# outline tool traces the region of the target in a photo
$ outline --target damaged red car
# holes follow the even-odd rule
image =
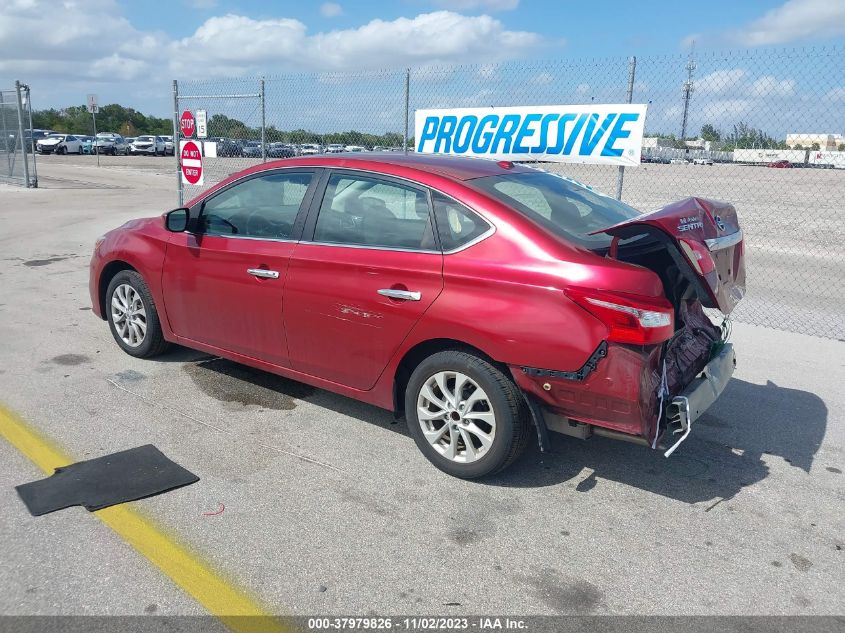
[[[670,453],[688,436],[696,419],[717,399],[734,371],[734,350],[704,311],[707,307],[727,315],[744,295],[744,240],[733,205],[692,197],[647,214],[571,180],[527,166],[469,158],[391,153],[303,157],[266,163],[231,176],[187,204],[160,217],[132,221],[98,239],[90,268],[90,291],[94,312],[108,322],[116,344],[135,357],[150,357],[164,352],[171,343],[197,349],[386,408],[405,418],[418,448],[436,467],[457,477],[476,478],[501,470],[513,462],[533,437],[547,450],[549,430],[581,438],[599,435],[629,440]]]

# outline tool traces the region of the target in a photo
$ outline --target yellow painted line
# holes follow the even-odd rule
[[[213,571],[210,566],[155,525],[153,521],[125,505],[118,505],[94,512],[95,516],[153,564],[177,585],[236,633],[289,633],[289,629],[284,626],[254,600]],[[70,464],[74,461],[58,447],[35,431],[13,412],[0,405],[0,435],[14,447],[47,474],[52,474],[55,468]]]

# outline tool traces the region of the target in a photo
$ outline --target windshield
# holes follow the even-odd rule
[[[504,203],[553,233],[588,249],[607,248],[612,238],[606,234],[590,235],[591,232],[598,231],[639,215],[639,211],[615,199],[600,193],[587,186],[570,179],[539,170],[528,173],[518,173],[472,179],[469,184]]]
[[[151,142],[154,140],[152,136],[140,136],[142,137],[137,137],[137,141]]]

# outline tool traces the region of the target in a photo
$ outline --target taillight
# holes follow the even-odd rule
[[[715,270],[715,263],[709,250],[705,245],[700,242],[691,240],[680,239],[679,242],[685,255],[698,274],[705,275]]]
[[[609,330],[608,341],[627,344],[644,345],[660,343],[671,338],[674,333],[674,308],[669,301],[661,297],[646,297],[624,293],[580,288],[570,288],[565,291],[566,295],[581,307],[605,324]]]

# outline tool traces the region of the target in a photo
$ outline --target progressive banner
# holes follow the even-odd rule
[[[626,165],[640,164],[642,140],[647,106],[643,104],[591,104],[581,105],[416,110],[415,115],[415,139],[417,152],[471,156],[501,160]]]

